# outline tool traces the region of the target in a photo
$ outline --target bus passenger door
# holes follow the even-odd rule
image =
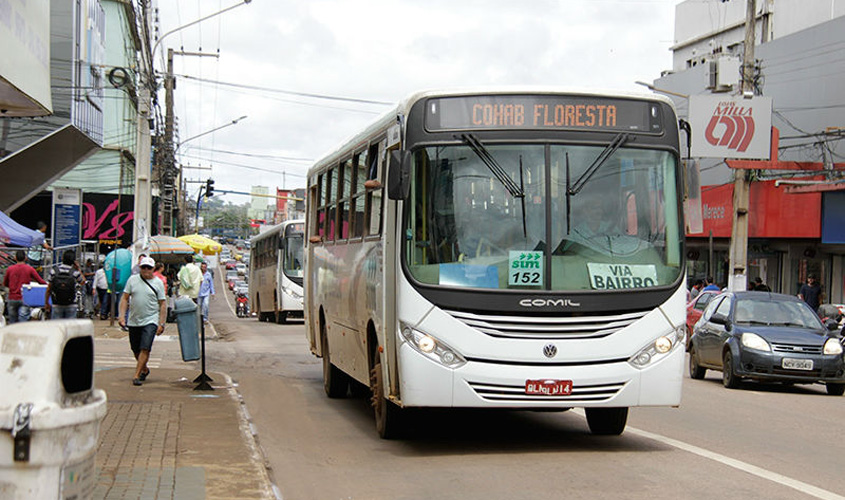
[[[312,307],[314,307],[315,288],[317,279],[313,274],[314,250],[319,243],[318,218],[318,184],[310,186],[308,196],[310,201],[307,214],[306,233],[304,240],[305,252],[303,299],[303,310],[306,335],[311,352],[317,354],[317,334],[318,328],[316,322],[318,318],[316,312],[312,314]],[[312,237],[316,239],[316,243],[311,241]]]

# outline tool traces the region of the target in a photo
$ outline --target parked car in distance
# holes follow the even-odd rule
[[[707,369],[722,371],[722,384],[728,388],[738,388],[743,379],[799,384],[825,383],[828,394],[842,396],[845,392],[845,363],[842,341],[837,330],[828,330],[817,315],[806,303],[794,296],[774,293],[752,292],[725,292],[711,300],[695,327],[689,351],[689,373],[692,379],[702,379]]]
[[[709,290],[707,291],[702,291],[693,299],[687,304],[686,327],[687,334],[686,343],[686,351],[689,352],[690,343],[693,332],[693,328],[700,318],[708,303],[716,296],[722,292],[719,291]]]

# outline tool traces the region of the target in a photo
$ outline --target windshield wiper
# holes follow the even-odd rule
[[[570,186],[567,182],[567,195],[569,196],[578,194],[582,190],[592,177],[598,170],[617,150],[631,139],[630,134],[620,133],[614,137],[610,144],[608,144],[579,178]]]
[[[512,180],[505,170],[500,166],[482,143],[473,134],[461,134],[460,137],[481,160],[512,197],[517,198],[524,198],[524,190]]]

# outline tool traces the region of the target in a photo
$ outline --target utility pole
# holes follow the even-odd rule
[[[149,39],[145,36],[141,36],[141,43],[139,70],[141,81],[138,89],[137,118],[137,137],[135,157],[135,171],[133,237],[135,241],[133,256],[140,252],[150,236],[149,224],[152,212],[151,187],[151,106],[151,89],[154,85],[154,77],[152,69],[152,55],[149,51]],[[143,15],[144,20],[149,20],[149,7],[143,5],[139,8],[148,10]]]
[[[160,177],[163,181],[161,186],[162,214],[162,223],[161,234],[174,235],[174,225],[173,215],[174,205],[178,204],[178,193],[177,184],[179,168],[176,164],[174,141],[174,101],[175,77],[173,67],[173,56],[176,55],[219,58],[219,54],[196,52],[175,51],[171,48],[167,48],[166,72],[164,81],[165,95],[165,125],[161,166],[162,172]],[[179,212],[184,218],[184,212]]]
[[[733,201],[734,208],[729,263],[728,289],[732,291],[743,291],[747,289],[748,212],[750,186],[747,170],[735,170],[735,179]],[[741,92],[743,96],[750,97],[754,95],[754,85],[755,61],[754,54],[755,46],[756,0],[747,0],[747,5],[742,72],[742,81]]]

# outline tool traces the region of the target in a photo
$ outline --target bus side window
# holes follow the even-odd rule
[[[368,222],[367,235],[378,235],[381,233],[383,202],[383,188],[368,189],[366,193],[365,213],[364,217]],[[368,180],[376,180],[380,181],[386,154],[384,147],[385,140],[371,144],[368,153],[368,159],[370,163],[368,170]]]
[[[340,177],[339,181],[338,202],[338,223],[339,233],[336,237],[341,240],[348,240],[350,232],[350,198],[354,182],[352,160],[348,159],[341,163],[339,171]]]
[[[318,184],[310,186],[307,196],[308,201],[307,205],[309,212],[309,219],[307,231],[308,231],[308,237],[319,236],[322,240],[323,233],[322,229],[321,216],[323,213],[320,207],[319,194],[319,179]]]
[[[367,171],[368,157],[368,151],[366,149],[355,154],[353,158],[353,164],[355,179],[352,196],[350,204],[350,211],[351,237],[355,238],[359,238],[364,235],[365,221],[364,217],[365,213],[366,189],[365,184]]]
[[[340,175],[337,167],[333,167],[329,172],[329,189],[327,201],[327,217],[326,240],[329,241],[334,241],[337,233],[337,200],[339,189],[339,177]]]

